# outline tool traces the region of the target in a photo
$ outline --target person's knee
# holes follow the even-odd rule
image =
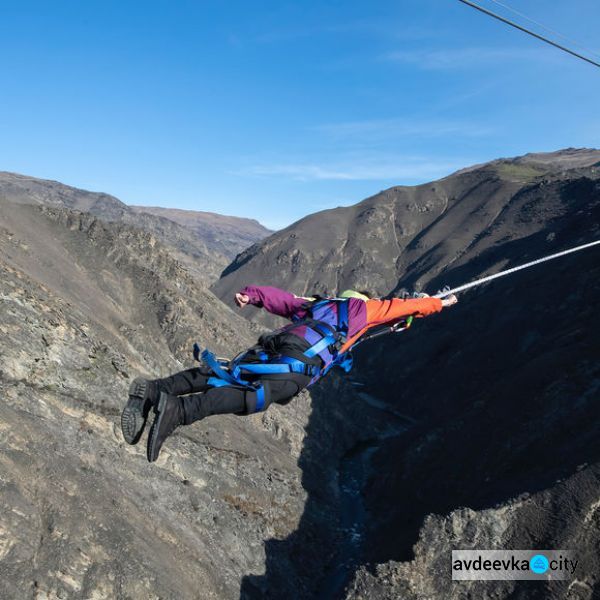
[[[249,390],[245,392],[246,415],[248,415],[263,411],[267,409],[273,401],[271,391],[267,383],[266,383],[256,390]]]
[[[274,379],[270,380],[263,380],[261,389],[255,391],[251,390],[247,391],[245,396],[246,402],[246,410],[245,414],[252,414],[266,410],[271,404],[276,403],[280,405],[286,405],[307,385],[308,379],[299,382],[291,379]]]
[[[300,384],[304,382],[299,382],[292,379],[287,379],[285,380],[273,382],[271,395],[272,401],[282,405],[288,404],[305,386],[305,385]]]
[[[275,401],[278,405],[282,405],[282,406],[286,405],[291,402],[291,401],[294,397],[296,394],[293,395],[286,398],[282,398]]]

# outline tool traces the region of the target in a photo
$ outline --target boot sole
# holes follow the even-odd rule
[[[151,463],[156,461],[160,452],[160,448],[155,448],[158,437],[158,434],[163,417],[165,413],[166,404],[168,400],[168,396],[162,392],[158,404],[155,409],[156,416],[152,425],[148,439],[147,452],[147,460]]]
[[[138,378],[131,383],[129,390],[129,398],[127,403],[121,414],[121,425],[123,436],[126,442],[131,445],[135,445],[141,437],[147,419],[144,415],[144,410],[147,382],[148,381]]]

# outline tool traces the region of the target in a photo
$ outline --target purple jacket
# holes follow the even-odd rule
[[[302,308],[308,301],[306,298],[298,297],[291,293],[275,287],[265,286],[246,286],[240,293],[245,294],[250,298],[249,303],[259,308],[263,308],[271,313],[290,320],[294,317],[303,318],[308,312]],[[350,298],[348,306],[348,315],[349,325],[348,338],[352,337],[367,325],[366,313],[366,303],[360,299]]]
[[[339,352],[345,351],[361,337],[369,328],[385,324],[393,324],[409,316],[422,317],[441,311],[442,307],[441,299],[427,297],[414,299],[395,299],[387,300],[373,299],[366,301],[356,298],[350,298],[348,304],[348,318],[349,322],[348,339]],[[247,286],[239,292],[249,297],[249,303],[257,307],[265,309],[271,313],[291,320],[294,316],[301,318],[307,315],[303,306],[308,300],[275,287],[265,286]]]

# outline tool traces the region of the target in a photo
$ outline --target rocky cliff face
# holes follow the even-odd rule
[[[253,220],[193,211],[178,211],[156,208],[130,207],[111,195],[78,189],[56,182],[0,171],[0,201],[16,204],[29,204],[78,210],[92,214],[106,221],[125,223],[150,232],[164,244],[168,245],[178,260],[186,266],[203,283],[213,282],[236,255],[248,246],[271,233]]]
[[[361,348],[361,380],[375,395],[386,399],[415,419],[409,431],[384,443],[372,461],[373,475],[364,495],[371,514],[368,545],[371,564],[386,564],[375,579],[363,569],[355,581],[353,598],[381,586],[389,597],[442,597],[592,598],[597,592],[599,571],[600,430],[595,416],[600,392],[600,325],[595,308],[600,297],[598,257],[592,253],[536,269],[466,295],[454,310],[416,326],[404,340],[382,340],[380,348]],[[520,584],[450,584],[447,576],[451,548],[551,548],[575,550],[582,565],[575,582],[533,587]],[[598,223],[600,195],[587,195],[586,208],[573,206],[574,219],[556,236],[564,244],[583,242],[584,234],[599,235],[592,223]],[[510,242],[500,249],[511,265],[533,256],[527,247]],[[545,234],[528,238],[527,245],[543,253]]]
[[[1,598],[193,598],[284,597],[293,589],[306,598],[312,595],[336,555],[335,541],[346,537],[338,522],[340,495],[334,477],[339,459],[361,436],[373,435],[382,427],[381,419],[368,414],[343,382],[333,379],[313,399],[305,393],[293,403],[251,418],[217,417],[181,430],[170,440],[157,463],[149,466],[144,457],[145,436],[138,448],[124,445],[118,423],[130,380],[138,374],[161,376],[191,365],[190,346],[194,339],[222,354],[233,354],[252,343],[260,331],[224,306],[190,274],[151,233],[102,220],[90,214],[58,207],[0,204],[0,388],[3,400],[0,406],[0,588]],[[331,404],[330,397],[348,394],[348,403]]]
[[[216,506],[235,477],[245,478],[237,469],[250,445],[251,428],[238,421],[230,423],[230,443],[222,437],[214,454],[205,435],[174,445],[158,468],[149,471],[141,450],[124,446],[117,424],[128,382],[135,373],[166,373],[188,362],[189,343],[194,336],[221,351],[245,345],[253,335],[236,316],[216,308],[211,294],[198,287],[150,234],[105,223],[92,216],[63,209],[1,205],[1,350],[0,382],[3,400],[0,415],[2,426],[0,548],[3,598],[48,597],[192,597],[202,580],[213,597],[223,583],[211,580],[210,560],[220,560],[228,566],[227,557],[214,549],[215,537],[191,532],[218,517]],[[178,556],[177,565],[166,565],[163,556]],[[189,468],[173,458],[184,452]],[[200,554],[211,559],[197,564]]]

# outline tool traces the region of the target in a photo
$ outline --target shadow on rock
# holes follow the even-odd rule
[[[284,540],[270,539],[265,542],[266,562],[264,575],[248,575],[243,578],[240,593],[240,599],[277,598],[289,597],[300,598],[320,598],[323,587],[342,589],[360,563],[361,546],[356,544],[355,533],[344,527],[344,521],[340,521],[340,488],[338,476],[341,461],[364,443],[361,439],[360,418],[345,411],[349,404],[343,404],[346,391],[334,375],[313,388],[312,395],[312,409],[299,462],[302,472],[302,484],[307,493],[305,508],[297,529]],[[346,562],[342,571],[338,568],[341,554]]]
[[[418,337],[418,344],[387,339],[367,361],[374,365],[382,355],[395,355],[395,364],[387,363],[379,377],[368,382],[370,388],[416,418],[419,423],[405,435],[386,442],[374,460],[374,476],[368,485],[367,504],[372,516],[367,554],[370,561],[409,560],[425,516],[432,514],[445,515],[457,508],[487,509],[561,485],[570,489],[564,496],[585,507],[591,504],[591,469],[588,484],[584,470],[600,460],[600,426],[597,420],[597,400],[600,393],[600,316],[596,308],[600,299],[600,270],[597,251],[568,257],[515,275],[464,296],[448,318],[419,323],[410,333]],[[541,508],[511,538],[525,547],[554,547],[557,537],[569,529],[569,507],[555,505],[550,516]],[[510,258],[510,266],[531,259],[526,250],[543,256],[541,235],[536,238],[512,242],[489,254]],[[459,269],[451,273],[453,282],[467,281],[473,277]],[[570,245],[587,241],[575,236]],[[494,261],[483,252],[481,261]],[[569,247],[567,238],[558,247]]]

